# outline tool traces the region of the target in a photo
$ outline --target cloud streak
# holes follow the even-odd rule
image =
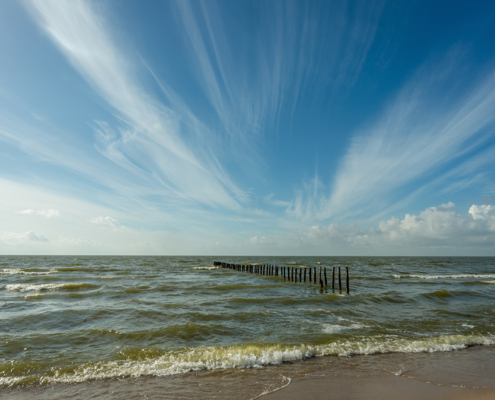
[[[452,160],[475,150],[488,138],[493,134],[495,126],[495,72],[492,72],[457,101],[440,100],[437,90],[453,84],[454,76],[444,63],[433,68],[430,64],[422,69],[402,90],[382,116],[371,129],[366,129],[354,137],[347,153],[344,157],[335,178],[331,195],[327,198],[320,199],[320,203],[313,202],[313,212],[322,220],[353,209],[356,214],[379,209],[383,204],[377,204],[376,200],[388,197],[396,191],[419,179],[430,176]],[[443,91],[443,96],[449,98],[448,91]]]
[[[33,214],[45,217],[46,218],[51,218],[60,216],[60,212],[57,210],[53,209],[43,210],[39,210],[27,209],[19,212],[19,214],[29,215],[33,215]]]
[[[34,0],[26,3],[34,18],[50,36],[53,41],[74,67],[87,81],[115,110],[115,115],[120,121],[120,126],[112,128],[103,122],[97,125],[98,149],[106,157],[131,174],[148,176],[168,190],[169,195],[213,206],[219,206],[231,209],[239,209],[237,194],[241,192],[218,166],[203,155],[208,154],[208,141],[199,143],[197,149],[185,144],[177,115],[144,91],[133,71],[135,66],[127,55],[119,49],[107,28],[107,23],[101,14],[95,11],[95,6],[83,0],[52,2]]]
[[[259,27],[254,37],[242,31],[244,25],[240,24],[241,35],[235,35],[235,40],[229,40],[226,26],[229,21],[222,13],[216,1],[192,2],[185,0],[175,2],[175,10],[182,25],[183,39],[188,49],[197,80],[227,132],[235,142],[251,147],[253,142],[267,132],[269,127],[278,126],[282,114],[286,117],[292,114],[301,97],[314,96],[314,90],[331,86],[353,85],[357,79],[376,35],[378,24],[383,8],[383,1],[346,3],[315,2],[303,4],[293,1],[260,3],[255,7],[246,7],[245,11]]]

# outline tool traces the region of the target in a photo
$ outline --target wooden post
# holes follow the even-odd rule
[[[322,268],[320,266],[319,269],[319,279],[321,288],[323,288],[322,272]]]
[[[327,284],[327,271],[325,266],[324,271],[324,281],[325,287],[329,286]]]
[[[345,267],[346,273],[346,293],[349,294],[349,276],[348,267]]]
[[[314,271],[314,281],[313,283],[317,284],[315,283],[317,283],[317,279],[316,268],[315,266],[313,273]]]
[[[307,268],[304,268],[304,284],[306,282],[306,278]]]
[[[300,268],[299,273],[299,281],[301,284],[302,280],[302,268]]]
[[[341,270],[339,266],[338,268],[338,281],[339,291],[343,290],[342,289],[341,284]]]
[[[309,278],[308,282],[311,283],[312,281],[312,270],[310,267],[308,270]]]
[[[334,289],[335,273],[335,267],[332,267],[332,278],[331,287],[332,291]]]

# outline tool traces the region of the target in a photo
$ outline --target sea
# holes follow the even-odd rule
[[[128,398],[140,398],[142,388],[175,394],[172,398],[191,398],[193,387],[204,386],[205,397],[218,398],[255,398],[290,383],[290,371],[315,368],[324,363],[347,368],[352,357],[389,354],[395,357],[413,354],[460,351],[471,347],[492,349],[495,342],[495,258],[481,257],[283,257],[167,256],[0,256],[0,395],[22,398],[33,391],[48,398],[56,393],[59,398],[70,398],[85,391],[87,398],[114,398],[119,390],[128,393]],[[272,265],[280,268],[327,269],[328,286],[306,282],[291,282],[282,277],[248,273],[214,265],[215,261],[249,266]],[[331,270],[342,270],[343,288],[330,289]],[[345,289],[344,270],[349,270],[349,294]]]

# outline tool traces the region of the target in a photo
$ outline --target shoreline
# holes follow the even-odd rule
[[[331,379],[323,377],[313,377],[295,378],[290,385],[268,394],[258,397],[264,400],[293,400],[300,399],[327,400],[331,394],[331,400],[343,400],[347,399],[360,400],[379,400],[390,399],[413,400],[417,399],[428,400],[490,400],[495,398],[495,388],[463,388],[443,386],[398,376],[386,375],[370,377]]]
[[[269,400],[294,399],[328,399],[330,394],[332,399],[397,399],[454,400],[495,399],[495,380],[490,371],[495,371],[495,346],[474,346],[466,349],[447,352],[421,353],[400,353],[364,355],[349,357],[318,357],[296,362],[290,362],[258,368],[193,371],[183,374],[165,376],[145,376],[137,378],[116,378],[78,383],[7,389],[0,389],[0,396],[15,399],[35,398],[40,399],[98,398],[103,399],[125,398],[134,399],[142,398],[207,399]]]

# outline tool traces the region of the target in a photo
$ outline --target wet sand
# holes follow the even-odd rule
[[[71,384],[58,384],[49,386],[0,390],[0,397],[12,399],[144,399],[227,399],[246,400],[259,398],[265,400],[288,399],[353,399],[357,400],[390,399],[454,400],[495,399],[495,346],[478,346],[451,352],[425,353],[414,354],[404,353],[377,355],[363,355],[352,357],[318,357],[301,362],[287,363],[263,368],[198,371],[173,376],[112,379]]]
[[[425,400],[474,400],[495,399],[495,352],[493,347],[473,347],[466,350],[444,353],[410,354],[399,354],[355,357],[356,362],[349,365],[355,373],[351,374],[336,373],[334,366],[323,367],[318,371],[294,377],[289,386],[262,397],[265,400],[313,399],[318,400],[329,399],[342,400],[346,399],[361,400],[399,399],[406,400],[420,399]],[[378,368],[370,368],[366,365],[373,356]]]

